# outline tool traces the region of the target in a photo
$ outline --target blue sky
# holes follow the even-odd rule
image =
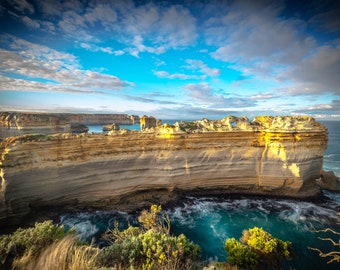
[[[319,119],[340,119],[340,16],[340,1],[283,1],[277,0],[215,1],[112,1],[2,0],[0,6],[0,111],[27,111],[146,114],[161,119],[200,119],[204,117],[218,119],[230,115],[245,115],[251,118],[256,115],[310,115]]]

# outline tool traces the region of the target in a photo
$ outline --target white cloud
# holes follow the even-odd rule
[[[171,74],[165,71],[153,71],[153,72],[156,76],[160,78],[177,79],[183,80],[194,79],[204,79],[205,77],[206,76],[190,75],[179,73],[177,73]]]
[[[313,106],[306,109],[307,110],[328,110],[333,108],[332,105],[328,104],[318,104],[320,105]]]
[[[197,71],[203,75],[190,74],[192,75],[190,75],[182,73],[176,73],[170,74],[169,72],[165,71],[153,71],[153,72],[156,76],[160,78],[177,79],[185,80],[188,79],[196,79],[203,80],[207,78],[209,76],[215,77],[220,75],[221,71],[220,69],[208,67],[203,61],[199,60],[188,59],[185,63],[189,64],[183,67],[189,70],[196,71]]]
[[[156,47],[149,46],[145,46],[143,43],[143,39],[140,35],[137,35],[133,38],[132,45],[134,45],[135,46],[126,50],[130,51],[129,50],[133,52],[134,51],[138,51],[137,55],[132,53],[133,56],[137,56],[138,58],[138,54],[141,52],[146,52],[158,54],[164,53],[166,49],[165,48],[164,46],[154,46]]]
[[[280,93],[274,93],[276,94],[268,92],[266,93],[260,93],[253,95],[252,95],[248,98],[251,100],[264,100],[277,98],[283,95]]]
[[[51,16],[59,29],[66,37],[75,39],[79,42],[86,42],[90,41],[99,43],[103,37],[107,40],[111,38],[118,42],[125,44],[126,48],[124,51],[138,58],[139,53],[146,52],[156,54],[160,54],[171,48],[175,49],[188,46],[195,44],[197,37],[196,20],[192,15],[188,9],[181,5],[173,5],[169,2],[161,5],[152,2],[148,3],[138,4],[132,1],[124,1],[100,2],[96,4],[90,3],[86,4],[76,1],[68,1],[60,3],[56,6],[54,1],[46,1],[46,3],[41,3],[40,7],[45,14]]]
[[[335,45],[325,45],[315,49],[313,54],[299,62],[296,65],[286,72],[285,76],[298,83],[301,87],[289,91],[290,94],[305,94],[303,93],[313,94],[324,93],[325,91],[340,95],[340,78],[339,74],[340,66],[340,41],[339,39]]]
[[[115,10],[111,8],[111,6],[107,4],[99,4],[95,6],[88,9],[84,16],[87,23],[93,25],[97,22],[100,22],[106,29],[110,29],[117,19],[117,14]]]
[[[279,1],[235,1],[222,13],[204,23],[206,41],[210,44],[218,44],[219,48],[210,55],[214,58],[228,63],[230,68],[240,71],[245,76],[257,80],[290,85],[290,89],[284,92],[289,95],[315,94],[327,92],[339,95],[340,78],[337,74],[340,69],[340,40],[334,41],[332,45],[317,41],[315,37],[307,33],[306,29],[308,26],[305,21],[294,18],[281,17],[285,2]],[[334,21],[336,25],[339,20]]]
[[[213,109],[222,108],[237,108],[252,107],[256,105],[256,101],[250,100],[250,99],[237,96],[226,97],[220,94],[216,94],[213,88],[207,83],[203,82],[198,84],[188,84],[183,88],[186,90],[186,94],[194,100],[201,104],[205,104],[209,106],[209,108],[215,108]]]
[[[102,47],[95,45],[97,44],[92,44],[83,42],[79,44],[80,46],[81,47],[89,51],[96,52],[102,52],[113,55],[121,55],[125,53],[122,51],[117,51],[110,47]]]
[[[98,92],[114,90],[120,90],[129,86],[133,86],[135,84],[122,80],[115,76],[83,69],[77,62],[77,59],[71,54],[56,51],[47,47],[31,43],[24,40],[8,36],[2,36],[3,40],[7,39],[12,49],[16,51],[0,50],[0,55],[2,60],[0,63],[0,69],[2,74],[1,81],[1,90],[32,91],[50,91],[87,92]]]
[[[187,68],[195,70],[198,69],[198,71],[208,76],[214,76],[212,77],[218,76],[221,74],[221,70],[217,68],[211,68],[206,65],[203,61],[199,60],[198,60],[189,59],[185,61],[190,65]]]
[[[29,17],[25,16],[24,16],[22,17],[21,18],[22,22],[28,27],[32,29],[38,29],[40,26],[39,22],[31,19]]]

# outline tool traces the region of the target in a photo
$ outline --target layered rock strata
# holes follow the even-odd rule
[[[39,133],[44,134],[65,133],[72,132],[79,133],[79,131],[86,131],[85,125],[91,125],[95,124],[102,125],[115,123],[124,125],[137,124],[139,123],[139,116],[123,114],[73,114],[51,113],[30,113],[8,112],[0,112],[0,138],[3,138],[11,136],[18,136],[26,134]]]
[[[1,161],[0,224],[17,223],[34,210],[50,206],[63,206],[100,208],[107,206],[139,206],[141,202],[152,201],[163,203],[173,194],[241,193],[246,194],[266,194],[283,196],[302,197],[315,195],[318,190],[315,183],[320,176],[323,163],[323,157],[327,144],[327,129],[310,117],[258,117],[251,122],[246,118],[228,117],[218,121],[211,121],[204,119],[200,121],[176,123],[175,125],[164,125],[147,129],[142,132],[125,130],[113,131],[109,135],[99,134],[83,134],[79,135],[63,134],[41,136],[31,135],[6,139],[1,142]]]

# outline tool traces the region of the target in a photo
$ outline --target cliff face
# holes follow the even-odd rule
[[[99,124],[97,125],[102,125],[115,123],[123,125],[127,125],[137,123],[139,123],[139,118],[138,116],[123,114],[71,114],[70,116],[71,120],[69,120],[73,123],[80,123],[88,125]]]
[[[152,129],[142,132],[118,131],[105,135],[101,134],[83,135],[60,134],[42,137],[26,136],[7,139],[1,142],[1,163],[0,224],[18,222],[32,210],[45,206],[103,207],[109,205],[139,204],[141,201],[154,200],[162,204],[168,197],[163,194],[176,194],[184,192],[205,193],[231,193],[236,192],[258,194],[285,195],[296,197],[310,196],[316,193],[315,180],[320,177],[323,161],[323,156],[327,143],[327,130],[312,119],[286,118],[277,119],[257,118],[251,123],[245,118],[226,118],[219,121],[204,120],[187,123],[183,122],[170,126],[166,124],[156,129]]]
[[[0,112],[0,138],[3,138],[11,136],[18,136],[23,134],[36,133],[45,133],[49,134],[71,132],[71,124],[67,115],[46,114],[28,113],[14,113]]]
[[[139,123],[139,117],[135,115],[119,114],[72,114],[50,113],[52,114],[44,113],[22,113],[16,112],[12,113],[6,112],[0,112],[0,138],[4,138],[12,136],[19,136],[25,134],[41,133],[42,134],[68,133],[74,131],[73,126],[82,124],[85,125],[91,125],[96,124],[100,125],[116,123],[119,124],[132,124]]]

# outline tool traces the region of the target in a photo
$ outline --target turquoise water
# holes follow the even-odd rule
[[[317,252],[308,249],[308,247],[316,247],[326,251],[332,250],[332,246],[328,242],[324,242],[318,239],[319,236],[330,236],[337,240],[333,235],[313,233],[313,231],[329,227],[340,232],[339,220],[336,214],[340,207],[340,194],[325,192],[325,200],[314,202],[278,199],[268,199],[256,197],[244,198],[228,198],[224,199],[208,198],[187,198],[177,206],[166,210],[171,219],[171,232],[176,235],[183,233],[191,240],[200,245],[202,249],[202,260],[208,261],[212,260],[225,261],[227,257],[223,247],[226,238],[231,237],[240,238],[243,230],[256,226],[261,227],[280,239],[292,242],[295,250],[294,259],[286,262],[285,269],[338,269],[336,264],[327,265],[325,260],[319,257]],[[111,211],[98,211],[90,213],[66,214],[61,217],[61,222],[68,228],[74,226],[82,239],[89,241],[96,240],[97,243],[101,243],[101,234],[108,228],[113,228],[114,222],[118,221],[123,229],[129,224],[136,225],[138,213],[131,215],[123,212]]]
[[[90,132],[99,133],[103,133],[103,129],[102,131],[103,125],[88,125],[89,131]],[[125,128],[125,129],[134,130],[140,130],[140,125],[138,124],[134,124],[136,125],[119,125],[120,129]]]
[[[340,194],[325,192],[325,199],[313,202],[244,196],[240,198],[232,197],[222,199],[210,198],[186,198],[178,205],[166,210],[172,221],[171,227],[172,233],[177,235],[183,233],[191,240],[200,245],[202,249],[202,260],[214,260],[225,261],[227,257],[223,247],[226,238],[231,237],[240,238],[243,230],[256,226],[261,227],[269,232],[274,236],[293,243],[295,254],[294,258],[286,263],[284,269],[339,269],[339,264],[326,264],[326,259],[320,258],[317,252],[308,249],[308,247],[316,247],[328,252],[334,249],[329,242],[321,241],[317,237],[332,237],[336,242],[340,239],[331,234],[314,233],[313,231],[329,227],[340,232],[339,217],[336,213],[340,211]],[[66,214],[60,217],[60,221],[68,228],[74,226],[81,237],[89,241],[93,238],[101,244],[101,234],[108,228],[112,228],[115,221],[119,221],[122,229],[129,224],[137,224],[136,218],[139,214],[133,215],[116,211],[99,211],[90,213]],[[329,137],[328,148],[325,154],[324,165],[325,170],[333,170],[339,177],[340,173],[340,122],[323,122],[329,130]]]
[[[327,193],[330,199],[329,201],[315,203],[290,200],[281,200],[254,198],[228,199],[218,202],[212,199],[207,198],[201,199],[193,199],[181,206],[170,211],[170,215],[173,223],[172,229],[175,234],[184,233],[189,238],[201,246],[203,251],[202,259],[207,260],[214,260],[225,261],[227,256],[223,248],[224,241],[230,237],[240,238],[243,230],[256,226],[261,227],[272,234],[274,236],[286,241],[291,241],[296,253],[293,260],[286,262],[286,269],[336,269],[335,265],[326,265],[324,260],[319,258],[316,252],[308,249],[308,247],[317,247],[326,250],[332,250],[330,244],[319,241],[318,236],[326,236],[323,234],[312,233],[313,230],[329,227],[340,231],[340,226],[336,224],[339,221],[336,216],[337,211],[340,207],[340,196],[335,194]]]

